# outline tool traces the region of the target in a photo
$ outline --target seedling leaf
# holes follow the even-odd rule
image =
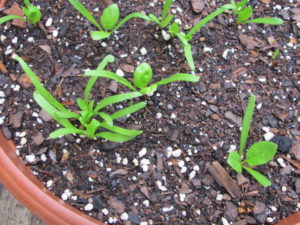
[[[132,129],[131,130],[116,126],[110,126],[106,124],[102,123],[101,122],[101,126],[105,128],[106,129],[121,135],[128,136],[135,136],[139,135],[144,132],[142,131]]]
[[[157,82],[157,83],[154,84],[158,86],[160,85],[164,85],[172,82],[181,81],[193,82],[197,82],[201,79],[200,78],[199,76],[195,76],[191,74],[183,73],[179,73],[175,74],[167,78],[163,79],[162,80]]]
[[[135,138],[135,136],[126,136],[110,132],[102,132],[97,134],[94,136],[100,137],[113,142],[122,142],[120,143],[125,142],[131,140]]]
[[[81,13],[81,15],[85,17],[87,19],[98,28],[98,29],[102,31],[102,29],[98,22],[96,20],[93,16],[89,11],[89,10],[84,7],[78,0],[69,0],[70,4],[77,10]]]
[[[49,137],[53,139],[64,136],[64,135],[75,134],[83,134],[84,132],[84,130],[82,130],[75,128],[61,128],[57,130],[51,133],[50,133]]]
[[[154,22],[160,25],[161,23],[159,19],[153,14],[149,14],[149,18]]]
[[[175,15],[171,14],[168,16],[167,17],[161,24],[160,27],[163,28],[167,26],[172,20],[174,16]]]
[[[241,159],[237,151],[234,151],[230,152],[230,153],[228,157],[227,162],[236,172],[240,173],[242,172]]]
[[[173,0],[166,0],[163,8],[162,15],[162,21],[164,21],[166,19],[167,15],[168,12],[172,4]]]
[[[245,8],[238,13],[238,19],[237,19],[239,22],[244,21],[248,19],[252,16],[253,10],[251,6],[250,6],[246,8]]]
[[[5,16],[0,18],[0,25],[5,23],[6,22],[10,20],[17,19],[18,19],[22,20],[27,21],[24,17],[22,17],[14,15],[8,15],[10,16]]]
[[[255,19],[254,19],[246,21],[241,22],[241,24],[250,23],[268,24],[271,25],[280,25],[284,23],[284,21],[282,19],[278,18],[257,18]]]
[[[243,151],[245,147],[249,132],[251,124],[253,112],[254,112],[256,96],[251,94],[250,98],[249,99],[245,114],[243,120],[242,124],[242,128],[240,140],[240,146],[239,155],[242,156],[243,152]]]
[[[40,21],[41,17],[42,17],[42,13],[41,12],[36,6],[31,6],[31,5],[26,8],[24,6],[22,9],[25,15],[32,24],[36,25],[37,22]]]
[[[106,113],[102,112],[98,112],[100,113],[98,114],[104,121],[107,125],[112,126],[113,126],[113,118]]]
[[[58,112],[54,112],[56,116],[60,118],[67,119],[72,118],[79,119],[79,115],[73,112],[66,112],[56,111]]]
[[[251,174],[259,183],[265,187],[270,186],[271,184],[271,183],[265,176],[258,172],[250,168],[243,166],[243,168]]]
[[[264,164],[272,160],[275,155],[277,150],[277,146],[275,143],[267,141],[262,141],[254,144],[247,150],[246,157],[246,162],[251,166],[255,166]]]
[[[133,13],[132,13],[128,15],[123,19],[121,21],[115,28],[111,31],[112,33],[117,30],[125,23],[129,20],[133,18],[139,18],[143,19],[147,21],[148,21],[152,20],[146,15],[141,13],[135,12]]]
[[[147,63],[142,63],[135,69],[134,74],[134,85],[139,88],[143,88],[147,86],[152,79],[152,76],[153,74],[151,66]]]
[[[109,37],[110,35],[110,33],[109,32],[101,31],[92,31],[90,34],[92,39],[96,41],[98,41]]]
[[[112,4],[105,8],[103,12],[100,20],[102,25],[106,30],[110,30],[114,28],[119,20],[120,14],[119,9],[117,4]]]

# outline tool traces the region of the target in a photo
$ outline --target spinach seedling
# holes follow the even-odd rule
[[[237,22],[238,24],[255,23],[265,24],[276,25],[281,25],[283,22],[283,20],[279,18],[261,18],[249,19],[252,17],[253,13],[253,8],[250,6],[246,7],[247,4],[249,0],[243,0],[238,3],[237,4],[235,0],[231,0],[231,4],[234,6],[233,11],[236,16],[237,14]]]
[[[149,19],[150,17],[151,21],[156,23],[161,27],[159,28],[163,28],[169,25],[172,20],[174,16],[173,14],[169,14],[168,16],[168,13],[173,2],[173,0],[165,0],[164,6],[163,7],[162,14],[160,18],[158,18],[153,14],[149,14]]]
[[[11,15],[5,16],[0,18],[0,25],[10,20],[17,19],[23,20],[30,23],[34,25],[41,20],[42,14],[40,10],[35,6],[31,5],[29,0],[24,0],[24,5],[25,3],[26,7],[22,7],[22,10],[26,18],[19,16],[15,15]]]
[[[242,124],[242,128],[240,140],[240,147],[239,152],[235,151],[230,152],[228,157],[227,162],[236,172],[241,173],[243,168],[248,172],[261,184],[266,187],[271,185],[271,182],[264,176],[262,174],[251,168],[252,167],[264,164],[272,160],[275,155],[277,151],[277,146],[275,143],[267,141],[262,141],[255,143],[248,148],[246,155],[246,159],[243,161],[244,150],[247,141],[252,119],[253,114],[255,106],[255,99],[256,99],[255,95],[251,95],[248,102],[245,114],[243,120]]]
[[[272,59],[275,60],[278,56],[280,54],[280,50],[278,49],[276,49],[272,55]]]
[[[114,142],[124,142],[134,138],[143,132],[139,130],[130,130],[114,125],[114,120],[121,117],[131,114],[145,107],[146,103],[142,102],[131,105],[110,115],[102,111],[106,106],[139,97],[143,94],[137,92],[133,92],[115,95],[104,98],[99,103],[94,106],[95,100],[89,100],[89,95],[96,80],[92,78],[89,81],[85,91],[85,99],[78,98],[77,103],[80,109],[80,113],[71,112],[55,99],[50,92],[45,89],[34,72],[30,68],[20,56],[14,56],[30,79],[36,90],[33,95],[36,102],[54,119],[63,127],[51,133],[49,138],[57,138],[69,134],[77,134],[85,136],[89,138],[95,138],[99,137]],[[114,60],[113,56],[109,55],[104,58],[97,68],[102,69],[110,62]],[[74,126],[71,122],[70,119],[79,121]],[[99,131],[100,128],[105,130],[107,131]],[[80,127],[84,127],[86,129],[81,129]]]
[[[91,34],[91,38],[94,40],[99,40],[107,38],[113,33],[117,30],[125,23],[129,20],[135,18],[140,18],[145,20],[150,21],[150,18],[144,14],[136,12],[132,13],[128,15],[122,20],[119,23],[120,16],[120,12],[117,4],[112,4],[105,8],[100,18],[100,23],[97,22],[97,21],[87,8],[86,8],[77,0],[69,0],[70,4],[77,10],[87,19],[99,29],[98,31],[92,31]]]
[[[129,82],[125,77],[121,77],[114,73],[106,70],[100,70],[100,69],[88,71],[84,74],[87,76],[96,77],[101,77],[111,79],[116,81],[122,84],[127,87],[134,92],[137,92],[143,95],[146,94],[151,95],[157,90],[158,86],[163,85],[174,82],[179,81],[198,82],[200,79],[200,77],[191,74],[183,73],[178,73],[171,76],[167,78],[161,80],[149,86],[147,85],[151,82],[153,73],[150,65],[146,63],[142,63],[135,69],[133,77],[133,84]]]

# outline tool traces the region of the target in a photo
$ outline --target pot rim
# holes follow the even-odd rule
[[[77,224],[92,225],[103,225],[105,224],[87,215],[74,207],[73,207],[56,196],[46,188],[38,178],[33,175],[29,167],[25,165],[22,161],[16,154],[16,148],[12,140],[7,140],[3,135],[1,128],[0,131],[0,180],[5,187],[28,209],[47,224],[56,225],[73,225]]]

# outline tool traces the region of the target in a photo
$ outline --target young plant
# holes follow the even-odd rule
[[[102,77],[114,80],[122,84],[127,87],[134,92],[138,92],[142,95],[146,94],[151,95],[157,90],[158,86],[163,85],[174,82],[179,81],[198,82],[200,79],[200,77],[185,73],[178,73],[171,76],[167,78],[161,80],[149,86],[147,85],[151,82],[153,73],[152,69],[150,65],[146,63],[142,63],[135,69],[133,77],[133,84],[129,82],[125,77],[121,77],[114,73],[109,71],[100,69],[88,71],[84,74],[87,76],[91,76],[92,78],[97,77]]]
[[[168,16],[168,13],[172,4],[173,0],[165,0],[164,6],[163,7],[162,14],[160,18],[158,18],[153,14],[149,14],[149,18],[152,19],[150,20],[156,23],[161,27],[159,28],[163,28],[169,25],[172,20],[174,16],[173,14],[169,14]]]
[[[255,106],[255,99],[256,99],[255,95],[251,95],[248,102],[245,114],[243,120],[242,124],[242,128],[240,140],[240,147],[239,151],[231,151],[228,157],[227,162],[236,172],[241,173],[243,169],[250,173],[260,184],[266,187],[272,184],[265,176],[250,167],[253,167],[264,164],[272,160],[275,155],[277,150],[277,146],[275,143],[267,141],[262,141],[255,143],[249,147],[246,153],[246,158],[247,159],[243,160],[244,154],[244,149],[246,145],[247,140],[251,124],[253,114]]]
[[[91,78],[85,90],[85,99],[78,98],[77,103],[81,111],[79,114],[72,112],[67,109],[50,94],[43,86],[36,75],[29,67],[22,58],[18,56],[14,56],[30,79],[36,89],[33,96],[36,102],[54,119],[63,127],[51,133],[49,138],[57,138],[64,135],[71,134],[77,134],[92,138],[100,137],[113,142],[124,142],[132,139],[143,132],[142,131],[136,130],[131,130],[116,126],[113,124],[115,119],[131,114],[145,107],[146,103],[142,102],[129,106],[110,115],[102,111],[106,106],[135,98],[141,96],[141,93],[137,92],[133,92],[115,95],[102,99],[99,103],[94,106],[94,100],[89,100],[89,96],[96,79]],[[102,60],[97,69],[104,69],[108,63],[114,61],[114,57],[110,55]],[[77,120],[80,124],[80,126],[76,126],[71,123],[69,119]],[[106,130],[108,131],[99,131],[100,128]],[[78,128],[79,127],[84,127],[84,129]]]
[[[105,8],[100,18],[100,23],[97,22],[97,21],[91,13],[77,0],[69,0],[70,4],[78,11],[87,19],[99,29],[98,31],[92,31],[91,34],[91,38],[94,40],[99,40],[107,38],[129,20],[135,18],[140,18],[145,20],[150,21],[150,18],[144,14],[136,12],[132,13],[128,15],[122,20],[119,23],[120,13],[120,12],[117,4],[112,4]]]
[[[249,19],[252,17],[253,13],[253,8],[250,6],[246,7],[247,4],[249,0],[243,0],[238,3],[235,2],[235,0],[231,0],[231,4],[234,6],[233,11],[236,16],[237,14],[237,22],[238,24],[255,23],[265,24],[276,25],[281,25],[283,22],[284,21],[278,18],[263,18]]]
[[[17,19],[23,20],[30,23],[34,25],[41,20],[42,13],[41,12],[36,6],[31,5],[29,0],[24,0],[24,5],[25,3],[26,7],[22,7],[22,10],[26,18],[20,16],[14,15],[10,15],[0,18],[0,25],[10,20]]]

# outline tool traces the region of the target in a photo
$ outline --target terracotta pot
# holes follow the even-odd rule
[[[63,201],[52,193],[34,176],[30,170],[20,159],[15,153],[16,149],[14,144],[12,141],[8,141],[3,135],[0,129],[0,180],[7,189],[26,207],[34,214],[46,223],[50,225],[104,225],[104,224],[90,217]]]
[[[16,149],[14,143],[4,137],[0,129],[0,180],[9,191],[26,207],[34,214],[46,223],[50,225],[104,225],[104,224],[86,215],[63,201],[57,197],[47,189],[44,186],[31,172],[29,168],[25,166],[18,156],[15,153]],[[300,225],[300,211],[279,222],[275,225]]]

